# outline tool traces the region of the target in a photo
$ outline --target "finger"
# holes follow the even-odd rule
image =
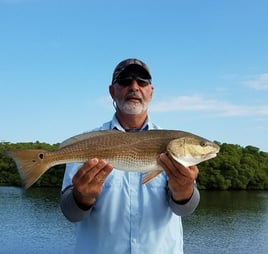
[[[105,167],[104,167],[95,175],[94,180],[96,183],[100,183],[103,184],[107,177],[111,172],[113,168],[114,167],[110,164],[106,164]]]
[[[195,165],[193,166],[189,166],[189,168],[191,171],[194,179],[196,179],[198,177],[199,171],[198,167]]]
[[[187,167],[173,159],[168,153],[167,156],[170,160],[172,163],[174,167],[172,168],[170,168],[173,173],[176,177],[182,176],[187,177],[192,177],[193,173],[194,174],[197,176],[198,173],[197,174],[193,172],[197,170],[197,173],[198,171],[197,167],[196,165]]]
[[[88,183],[92,182],[95,177],[101,172],[104,171],[104,173],[101,173],[100,176],[103,174],[105,174],[106,170],[109,170],[107,169],[111,167],[107,167],[108,163],[104,160],[101,159],[97,164],[88,171],[86,173],[83,177]]]
[[[99,160],[96,158],[92,158],[94,159],[91,159],[84,163],[81,167],[77,172],[75,175],[76,178],[81,178],[99,163]]]
[[[165,153],[161,153],[158,159],[158,164],[161,166],[165,169],[165,168],[169,168],[173,165],[172,164],[170,160]]]
[[[169,158],[167,154],[162,153],[161,155],[160,153],[160,167],[161,165],[164,169],[166,173],[169,177],[181,177],[181,172],[180,172],[183,167],[182,165],[174,161],[173,159]]]
[[[84,185],[85,184],[89,184],[95,177],[108,163],[104,160],[100,160],[95,158],[90,160],[84,164],[74,177],[73,179],[73,183],[76,184]]]
[[[166,156],[166,154],[162,153],[157,159],[157,163],[161,166],[166,173],[168,177],[171,177],[172,173],[170,172],[168,164],[169,164],[168,160]]]
[[[86,175],[89,174],[93,176],[94,177],[96,175],[107,166],[108,162],[104,161],[106,160],[100,159],[97,164],[88,171],[87,171]]]

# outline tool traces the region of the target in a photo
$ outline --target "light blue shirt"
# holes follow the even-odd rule
[[[102,192],[97,199],[93,207],[89,210],[83,210],[76,205],[71,192],[72,178],[82,164],[77,163],[67,164],[62,187],[63,191],[61,199],[61,207],[64,214],[69,220],[76,222],[76,231],[77,236],[76,253],[105,254],[109,253],[114,254],[183,254],[183,232],[181,218],[178,214],[191,214],[198,204],[199,200],[199,193],[196,187],[190,202],[184,205],[179,205],[174,202],[171,197],[167,185],[167,177],[164,172],[150,182],[144,185],[141,183],[144,173],[130,172],[126,172],[114,169],[104,183]],[[118,129],[124,131],[115,116],[112,121],[106,123],[98,130]],[[141,130],[157,129],[159,128],[148,120]]]

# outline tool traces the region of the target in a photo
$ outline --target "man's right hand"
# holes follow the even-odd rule
[[[107,177],[111,172],[113,168],[112,164],[109,163],[104,160],[95,158],[87,161],[76,173],[73,178],[73,191],[74,197],[77,203],[82,206],[89,207],[94,204],[98,196],[102,191],[102,186],[104,182]]]

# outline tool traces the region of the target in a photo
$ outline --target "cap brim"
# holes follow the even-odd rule
[[[131,64],[127,66],[118,74],[118,75],[116,79],[121,79],[123,77],[129,76],[134,74],[134,75],[139,77],[143,79],[151,79],[151,76],[149,72],[143,67],[137,64]]]

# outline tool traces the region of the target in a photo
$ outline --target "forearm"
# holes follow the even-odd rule
[[[190,198],[186,203],[177,202],[172,198],[172,194],[173,193],[169,192],[169,204],[174,213],[180,216],[183,216],[192,214],[194,212],[198,205],[200,200],[200,194],[196,185],[195,183],[194,185],[193,192],[191,197]]]
[[[64,190],[61,194],[60,203],[61,209],[64,215],[69,221],[74,222],[80,221],[90,215],[92,208],[88,207],[82,207],[78,205],[74,197],[73,192],[73,188],[74,187],[70,186]]]

